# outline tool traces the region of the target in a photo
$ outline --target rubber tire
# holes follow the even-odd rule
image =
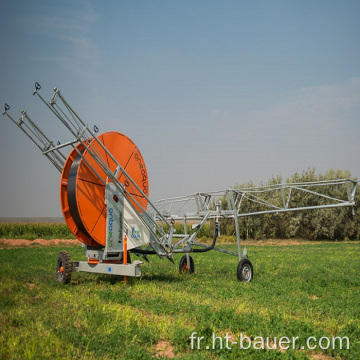
[[[194,265],[194,261],[192,257],[190,255],[190,268],[188,268],[186,256],[185,254],[181,259],[179,263],[179,272],[181,273],[186,272],[190,274],[194,273],[195,269]]]
[[[237,277],[239,281],[250,282],[253,278],[254,273],[253,272],[253,267],[249,259],[242,259],[239,263],[237,269]],[[245,271],[247,270],[249,273],[249,274]]]
[[[65,284],[70,283],[71,279],[72,269],[72,264],[70,256],[68,252],[66,251],[61,251],[58,256],[57,261],[56,271],[57,281],[62,284]],[[63,272],[59,272],[61,268],[63,268]]]

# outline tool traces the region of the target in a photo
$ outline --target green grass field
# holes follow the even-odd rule
[[[9,239],[26,239],[33,240],[37,238],[48,239],[75,239],[74,235],[70,231],[66,224],[60,223],[2,223],[0,226],[0,238]]]
[[[194,254],[196,274],[178,274],[177,265],[181,255],[176,256],[176,267],[165,259],[150,257],[150,263],[142,266],[143,277],[122,283],[118,278],[102,275],[73,273],[71,285],[60,285],[55,280],[55,267],[57,255],[61,247],[0,249],[0,359],[134,359],[168,358],[195,359],[360,359],[360,287],[359,260],[360,242],[350,243],[333,243],[293,246],[248,246],[248,253],[254,267],[254,280],[249,284],[239,283],[236,278],[237,258],[220,253]],[[260,350],[253,348],[245,350],[233,345],[232,349],[220,348],[220,340],[212,347],[212,333],[219,337],[231,336],[231,341],[237,340],[241,333],[255,341],[257,337],[299,337],[295,350]],[[351,349],[300,349],[310,335],[315,337],[348,336]],[[203,338],[200,350],[191,348],[190,335],[195,332]],[[74,260],[83,260],[83,249],[79,247],[66,248]],[[236,250],[233,245],[227,245],[228,249]]]

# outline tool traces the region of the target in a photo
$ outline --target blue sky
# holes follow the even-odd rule
[[[326,172],[329,168],[349,170],[354,177],[360,177],[359,146],[360,122],[360,1],[230,1],[156,1],[13,1],[3,1],[0,28],[1,57],[0,104],[7,102],[11,107],[10,113],[17,118],[22,108],[55,140],[69,140],[59,123],[32,94],[35,80],[42,85],[41,94],[47,99],[51,98],[53,86],[58,88],[87,123],[97,125],[101,131],[119,131],[130,137],[138,146],[145,160],[149,176],[150,198],[156,199],[201,191],[219,190],[249,181],[267,181],[271,176],[280,175],[285,179],[293,173],[315,167],[318,172]],[[59,201],[59,173],[7,118],[3,117],[0,139],[0,216],[61,216]]]

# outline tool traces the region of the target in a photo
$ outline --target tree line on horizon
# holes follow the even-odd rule
[[[284,213],[247,216],[239,218],[239,225],[242,239],[260,239],[277,238],[282,239],[297,238],[315,240],[359,240],[360,236],[360,211],[357,205],[354,214],[352,207],[341,207],[322,209],[304,210]],[[351,173],[348,171],[329,169],[325,174],[317,174],[314,168],[299,173],[297,172],[283,182],[282,176],[274,176],[266,182],[259,185],[249,182],[235,185],[234,189],[243,189],[266,185],[274,185],[284,183],[290,183],[311,182],[327,180],[346,179],[351,179]],[[320,204],[326,204],[326,199],[322,198],[316,198],[310,194],[298,191],[292,193],[291,200],[292,207],[305,207]],[[322,187],[321,193],[328,196],[347,199],[347,190],[345,185],[340,188],[329,185]],[[255,212],[262,210],[261,205],[244,199],[241,206],[241,213]],[[226,235],[235,235],[235,229],[233,220],[223,219],[221,222],[221,234]],[[269,192],[267,200],[281,206],[281,200],[279,193]],[[360,196],[360,189],[358,189],[355,198],[356,204],[359,204]],[[226,209],[226,199],[223,199],[223,205]]]

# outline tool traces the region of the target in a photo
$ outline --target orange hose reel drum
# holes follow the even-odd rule
[[[67,190],[68,186],[69,173],[74,160],[78,157],[78,153],[74,148],[68,156],[66,160],[62,171],[60,183],[60,203],[63,214],[63,216],[68,227],[78,240],[82,242],[87,245],[92,246],[98,245],[91,237],[78,227],[75,221],[72,216],[71,211],[69,204],[68,198],[68,194]],[[83,151],[84,147],[82,144],[78,144],[76,148],[80,151]]]
[[[65,220],[70,229],[77,239],[89,246],[101,245],[106,246],[106,220],[105,187],[81,157],[73,150],[70,154],[64,166],[61,182],[60,192],[61,204]],[[103,144],[143,192],[147,197],[149,192],[147,171],[139,149],[127,136],[117,132],[109,132],[98,136],[98,140]],[[143,196],[126,178],[121,170],[117,176],[118,181],[124,184],[125,188],[145,210],[148,202]],[[91,151],[96,152],[96,156],[103,159],[114,174],[116,168],[116,164],[97,142],[93,138],[89,143]],[[90,154],[80,143],[78,149],[102,179],[106,182],[107,176]],[[128,196],[129,200],[140,210],[139,206]]]

